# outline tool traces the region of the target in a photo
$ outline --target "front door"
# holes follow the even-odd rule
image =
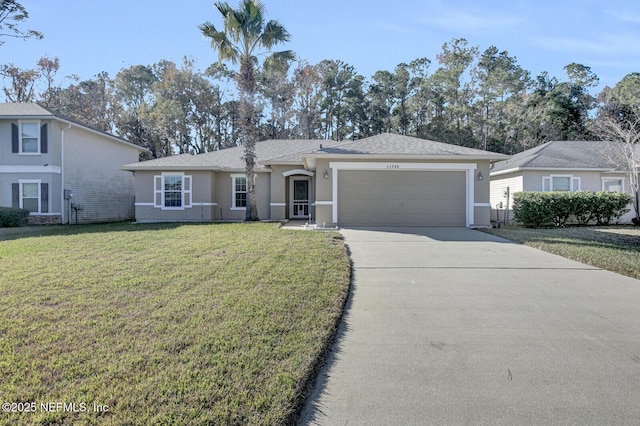
[[[292,187],[292,207],[291,218],[308,218],[309,214],[309,180],[302,180],[294,179]]]

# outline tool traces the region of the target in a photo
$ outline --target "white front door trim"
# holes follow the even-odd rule
[[[312,190],[311,179],[310,177],[292,176],[290,178],[289,193],[290,197],[289,198],[290,202],[289,211],[290,218],[308,218],[311,211]],[[296,199],[294,199],[295,195],[295,181],[303,181],[307,183],[307,201],[302,200],[302,204],[307,204],[307,215],[302,214],[295,214]]]
[[[330,162],[329,166],[332,170],[332,219],[333,223],[338,224],[338,170],[365,170],[396,171],[400,170],[407,171],[464,171],[466,175],[466,226],[468,227],[474,223],[474,191],[475,171],[478,167],[476,163],[405,163],[388,161],[390,162]]]
[[[282,173],[283,177],[288,177],[294,175],[302,175],[312,177],[316,174],[313,172],[302,169],[292,169],[294,170],[289,170]]]

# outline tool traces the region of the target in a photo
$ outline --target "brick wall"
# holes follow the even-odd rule
[[[61,217],[58,215],[47,215],[43,216],[39,215],[32,215],[28,217],[28,225],[52,225],[61,223]]]

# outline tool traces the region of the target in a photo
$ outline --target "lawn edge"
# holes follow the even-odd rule
[[[512,242],[518,244],[568,259],[577,262],[627,277],[634,279],[640,279],[636,276],[615,267],[605,262],[605,264],[598,262],[591,261],[572,252],[564,252],[560,250],[553,249],[552,245],[547,242],[533,242],[525,238],[520,239],[517,235],[512,235],[508,236],[502,235],[498,230],[497,232],[492,229],[483,229],[481,231],[489,234]],[[537,228],[530,228],[535,230]]]
[[[349,261],[349,282],[345,296],[341,306],[341,312],[332,325],[331,333],[328,336],[323,348],[318,354],[316,358],[309,368],[307,376],[303,381],[298,401],[295,408],[285,422],[286,425],[296,425],[300,423],[306,407],[310,404],[319,379],[327,366],[330,355],[335,344],[337,343],[344,317],[352,299],[352,294],[354,271],[354,264],[351,256],[351,252],[348,245],[344,243],[344,240],[341,235],[340,238],[346,251]]]

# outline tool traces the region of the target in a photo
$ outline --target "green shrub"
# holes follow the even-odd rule
[[[576,221],[580,225],[588,225],[593,220],[594,216],[595,206],[596,200],[593,192],[583,191],[570,193],[569,197],[572,199],[573,209],[573,215]]]
[[[629,211],[627,207],[632,201],[632,195],[625,193],[616,193],[598,192],[594,194],[595,201],[593,205],[593,217],[598,225],[608,225],[613,221],[614,223],[618,221],[620,217]]]
[[[571,192],[536,192],[526,191],[514,193],[514,217],[516,221],[528,227],[554,226],[563,227],[570,221],[583,225],[594,222],[598,225],[606,225],[616,221],[629,210],[627,206],[632,200],[632,195],[624,193],[592,192],[585,191]]]
[[[514,217],[516,221],[530,227],[538,227],[552,224],[554,219],[549,194],[545,192],[533,192],[527,191],[525,192],[518,192],[513,194],[513,205]]]
[[[14,208],[0,207],[0,227],[16,227],[23,226],[27,224],[27,219],[30,214],[29,210]]]

